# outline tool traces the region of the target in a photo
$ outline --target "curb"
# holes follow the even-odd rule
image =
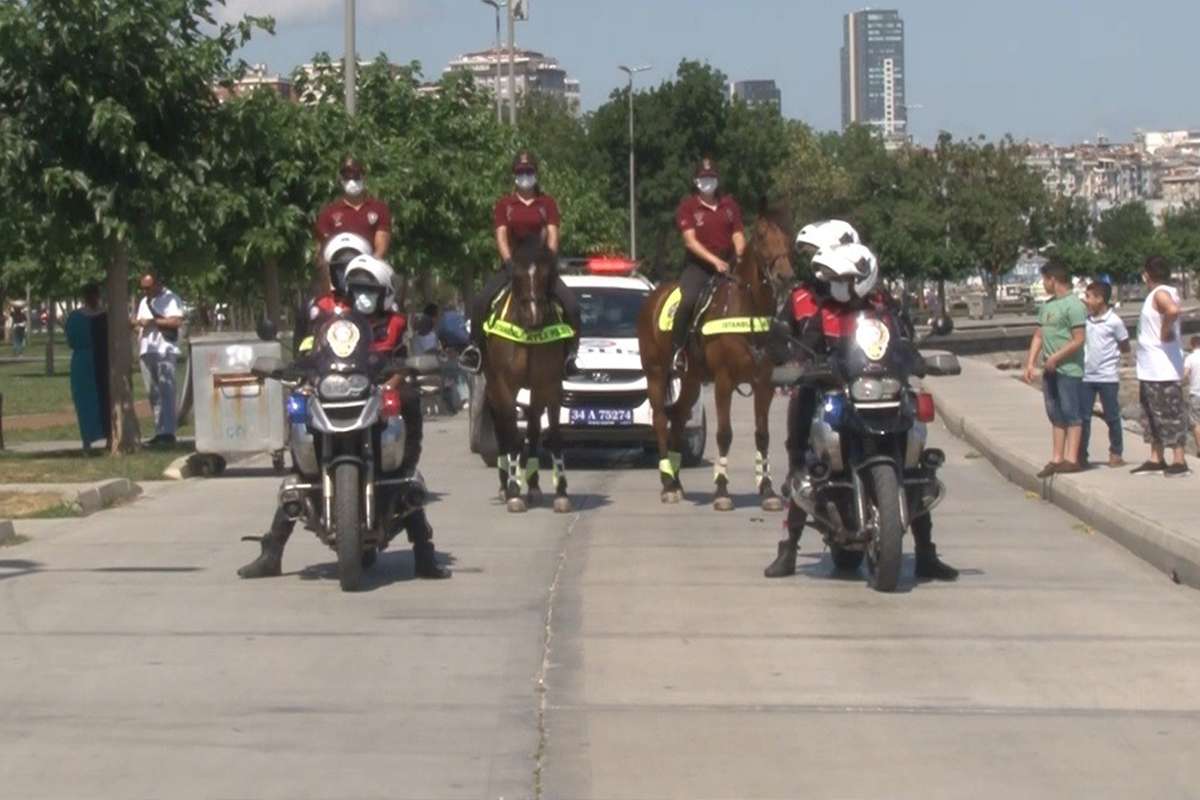
[[[141,489],[138,485],[127,479],[112,479],[87,488],[78,494],[76,500],[85,516],[98,512],[120,501],[135,497],[141,493]]]
[[[1138,557],[1170,576],[1173,581],[1200,589],[1200,544],[1182,538],[1170,530],[1110,500],[1105,494],[1080,486],[1066,477],[1037,478],[1041,466],[1030,461],[1014,449],[996,441],[986,432],[949,406],[935,392],[935,405],[949,431],[978,451],[1009,481],[1040,496],[1121,545]]]

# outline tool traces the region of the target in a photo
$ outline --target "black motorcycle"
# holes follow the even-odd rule
[[[423,508],[427,493],[419,475],[398,475],[406,444],[399,389],[384,386],[390,376],[425,367],[421,359],[391,360],[370,352],[372,332],[365,318],[350,314],[333,317],[316,331],[310,352],[285,368],[274,358],[259,358],[251,369],[255,375],[281,381],[290,392],[286,401],[290,432],[289,446],[296,474],[285,479],[279,491],[279,504],[289,519],[301,522],[337,553],[339,580],[343,591],[357,590],[364,574],[401,528],[405,517]]]
[[[898,583],[902,556],[902,538],[914,519],[929,513],[945,496],[945,487],[936,475],[946,458],[941,450],[926,447],[926,424],[934,420],[934,398],[910,385],[911,377],[960,374],[956,357],[947,353],[922,358],[914,343],[890,319],[867,308],[855,318],[853,336],[844,337],[826,357],[812,356],[804,366],[782,366],[775,371],[776,384],[814,387],[820,394],[811,428],[807,469],[789,478],[789,501],[808,515],[808,523],[821,532],[838,570],[857,571],[865,556],[871,585],[880,592],[894,591]],[[949,333],[949,320],[935,325],[933,334]]]

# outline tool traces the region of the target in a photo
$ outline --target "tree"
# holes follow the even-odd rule
[[[1159,244],[1153,220],[1143,203],[1133,202],[1104,211],[1095,228],[1095,235],[1102,247],[1099,256],[1099,267],[1120,282],[1135,280],[1140,275],[1144,261],[1158,250]]]
[[[1200,204],[1190,204],[1182,209],[1168,213],[1164,220],[1163,233],[1165,244],[1172,261],[1188,271],[1193,272],[1200,268]]]
[[[43,243],[54,261],[91,250],[103,254],[108,270],[109,350],[114,452],[129,452],[137,447],[138,433],[130,382],[129,269],[133,256],[166,265],[182,251],[199,249],[205,238],[207,214],[214,196],[207,180],[206,142],[216,135],[217,111],[213,84],[229,73],[231,56],[263,21],[248,17],[236,24],[218,24],[212,14],[212,0],[145,0],[136,4],[114,0],[32,0],[0,6],[0,139],[7,145],[0,157],[0,179],[17,190],[33,218],[54,219],[54,234]]]

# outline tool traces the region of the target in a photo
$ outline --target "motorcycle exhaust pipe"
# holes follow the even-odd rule
[[[822,508],[818,506],[818,493],[822,484],[828,478],[829,470],[826,465],[818,464],[812,468],[812,476],[794,476],[790,482],[789,491],[791,502],[806,513],[813,522],[819,523],[834,532],[841,532],[845,530],[845,526],[834,503],[827,501]]]

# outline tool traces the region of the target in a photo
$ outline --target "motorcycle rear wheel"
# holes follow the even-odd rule
[[[904,529],[901,518],[899,485],[894,467],[885,463],[872,465],[869,471],[870,502],[876,514],[876,530],[875,537],[869,548],[868,561],[870,585],[879,592],[894,592],[898,585],[902,559],[902,540]]]
[[[358,464],[342,463],[334,466],[334,509],[333,526],[337,544],[339,582],[343,591],[356,591],[360,586],[363,573],[363,557],[360,515],[360,485]]]

